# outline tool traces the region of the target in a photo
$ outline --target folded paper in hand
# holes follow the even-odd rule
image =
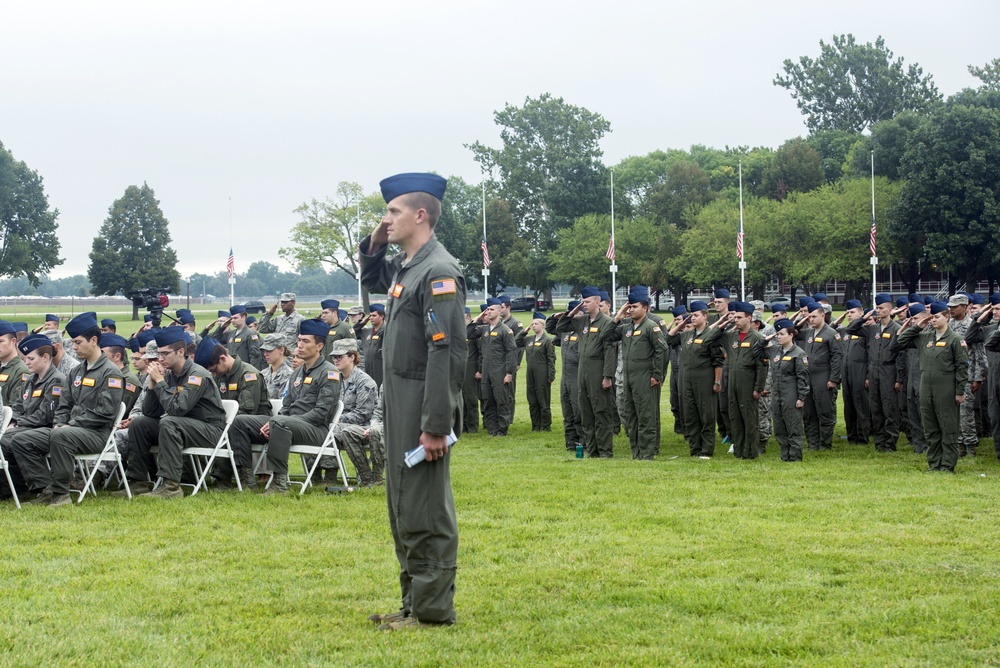
[[[418,447],[406,452],[404,460],[408,468],[411,468],[422,462],[426,461],[426,455],[424,445],[419,445]],[[457,442],[457,438],[453,430],[446,438],[446,443],[449,448]]]

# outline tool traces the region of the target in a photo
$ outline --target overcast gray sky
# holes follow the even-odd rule
[[[480,173],[464,143],[500,144],[493,111],[547,92],[605,116],[613,130],[602,142],[606,165],[657,149],[736,145],[776,145],[807,131],[789,93],[771,84],[784,59],[819,54],[818,40],[849,32],[865,43],[881,34],[895,55],[920,64],[946,96],[977,83],[965,69],[999,56],[1000,4],[994,0],[824,3],[664,2],[425,1],[313,2],[118,2],[76,1],[5,3],[0,10],[0,142],[42,176],[51,205],[58,208],[64,264],[51,273],[56,277],[86,272],[90,247],[110,205],[130,185],[146,182],[155,190],[171,226],[181,274],[224,271],[230,245],[230,197],[237,272],[260,258],[285,266],[275,253],[296,218],[292,209],[306,200],[333,194],[338,181],[356,181],[374,193],[381,178],[402,171],[434,171],[479,182]]]

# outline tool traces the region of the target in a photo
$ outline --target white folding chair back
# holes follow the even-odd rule
[[[289,450],[289,454],[299,454],[302,459],[303,468],[305,472],[305,478],[302,483],[289,481],[293,484],[301,484],[300,495],[312,484],[311,479],[323,456],[330,455],[336,458],[341,476],[345,487],[347,486],[347,477],[343,460],[334,438],[334,430],[340,419],[344,406],[342,399],[338,404],[327,434],[321,446],[305,445],[292,445]],[[306,456],[315,457],[311,466],[307,465]]]
[[[70,491],[78,494],[77,503],[81,503],[89,490],[96,498],[96,490],[93,485],[93,479],[102,462],[108,461],[116,463],[116,468],[125,487],[127,497],[131,499],[132,495],[124,467],[124,463],[116,444],[115,433],[124,415],[126,409],[125,404],[121,402],[115,421],[101,452],[96,454],[80,454],[75,456],[76,463],[85,481],[83,488],[80,492]]]
[[[192,447],[182,449],[182,456],[189,456],[195,472],[198,478],[191,495],[196,495],[200,488],[207,490],[206,479],[215,460],[220,457],[228,459],[231,465],[239,491],[243,491],[237,467],[228,432],[239,410],[239,403],[234,400],[222,400],[226,421],[221,435],[214,447]]]
[[[253,470],[256,475],[261,475],[266,473],[263,469],[265,468],[267,445],[265,442],[264,444],[252,444],[251,448],[253,459]],[[283,399],[270,399],[271,413],[271,417],[276,416],[283,405]]]
[[[9,463],[4,456],[0,449],[0,464],[6,477],[16,507],[20,510],[21,506],[9,471]],[[3,436],[9,427],[13,414],[12,408],[5,405],[2,409],[2,417],[0,417],[0,437]]]
[[[283,399],[270,399],[271,411],[271,416],[276,416],[283,405]]]

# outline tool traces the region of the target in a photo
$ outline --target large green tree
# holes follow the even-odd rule
[[[146,288],[162,288],[174,292],[179,291],[180,275],[176,268],[178,255],[170,245],[171,239],[168,222],[152,189],[145,182],[141,187],[129,186],[122,197],[114,201],[107,217],[93,241],[88,276],[97,294],[124,294],[131,290]],[[138,309],[133,308],[133,319],[138,319]]]
[[[12,154],[0,142],[0,276],[26,276],[33,286],[37,286],[42,275],[63,262],[59,257],[60,244],[56,234],[58,210],[50,209],[40,176],[23,162],[15,160]]]
[[[988,90],[1000,91],[1000,58],[996,58],[991,61],[982,67],[968,65],[968,72],[981,81],[981,88]]]
[[[799,109],[806,117],[806,125],[811,130],[831,129],[852,132],[864,131],[877,122],[888,119],[903,111],[927,112],[942,99],[930,75],[924,75],[922,68],[915,64],[905,66],[902,57],[894,60],[894,54],[885,47],[883,38],[879,36],[875,43],[858,44],[852,34],[833,36],[832,44],[820,40],[820,55],[816,58],[802,55],[797,63],[789,59],[783,62],[784,76],[777,74],[773,83],[790,91]]]
[[[803,139],[796,138],[787,141],[778,149],[771,164],[764,175],[760,191],[770,197],[780,200],[784,199],[790,192],[805,192],[816,188],[823,184],[825,178],[822,166],[822,160],[819,153]]]

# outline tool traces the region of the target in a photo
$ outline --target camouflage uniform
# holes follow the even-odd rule
[[[344,433],[349,430],[362,432],[369,427],[375,409],[379,388],[373,379],[359,368],[355,368],[347,378],[342,377],[341,399],[345,405],[340,419],[333,432],[339,448],[346,450],[356,470],[359,484],[368,484],[373,482],[374,461],[370,464],[361,439],[354,434],[349,436]],[[322,469],[331,469],[336,467],[335,458],[331,456],[324,456],[320,463]]]
[[[261,374],[266,384],[268,392],[269,399],[282,399],[287,389],[288,382],[294,372],[291,362],[286,358],[279,367],[277,371],[273,370],[270,365],[265,364],[265,368],[261,370]]]
[[[979,368],[979,359],[985,359],[985,354],[975,352],[975,347],[982,348],[981,344],[968,347],[968,374],[965,386],[965,399],[960,408],[959,458],[968,454],[974,455],[979,442],[975,418],[975,400],[971,385],[975,381],[982,381],[983,375]],[[973,317],[967,314],[965,318],[960,321],[953,318],[949,321],[949,327],[964,342]]]
[[[275,316],[269,313],[265,313],[258,322],[258,334],[275,333],[282,335],[285,340],[285,344],[290,350],[294,350],[297,345],[299,325],[304,317],[294,310],[291,315],[285,315]]]
[[[364,448],[367,443],[370,453],[371,461],[371,483],[376,484],[382,484],[385,461],[385,456],[382,438],[382,420],[383,408],[382,404],[383,396],[381,386],[377,391],[377,399],[370,423],[366,426],[349,424],[341,426],[338,430],[336,436],[338,443],[342,443],[349,454],[353,449],[364,456]]]

